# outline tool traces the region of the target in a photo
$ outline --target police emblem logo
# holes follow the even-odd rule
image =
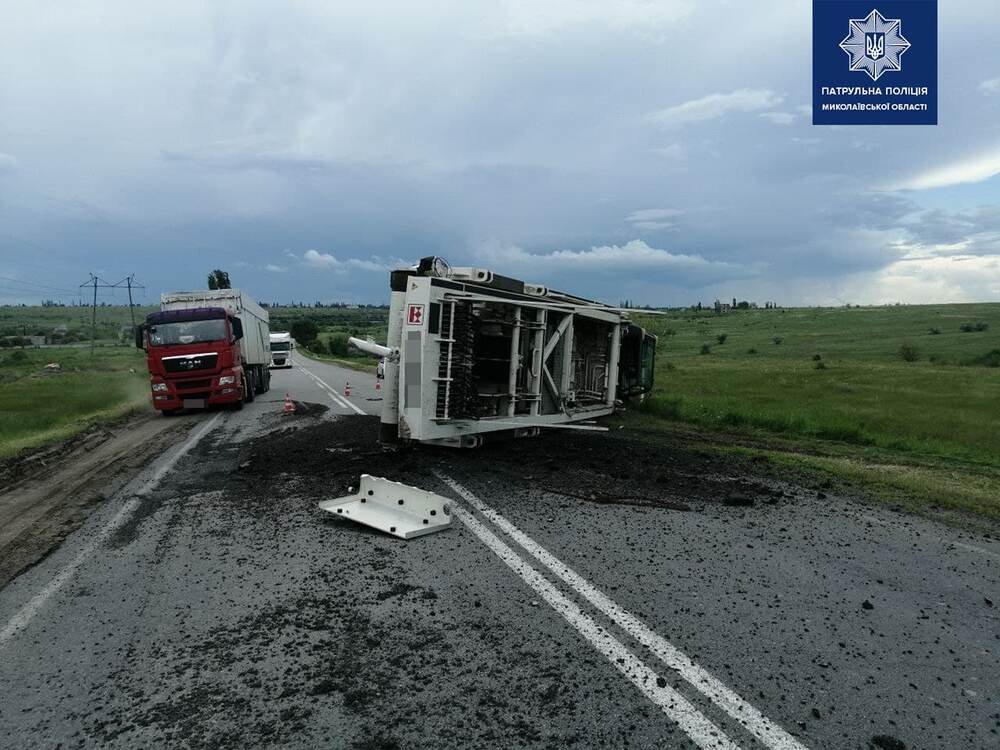
[[[902,70],[901,57],[911,46],[908,40],[902,35],[900,19],[885,19],[877,9],[873,9],[864,19],[850,19],[849,24],[849,34],[839,45],[849,57],[849,66],[851,71],[862,71],[868,74],[873,81],[877,81],[884,72]]]

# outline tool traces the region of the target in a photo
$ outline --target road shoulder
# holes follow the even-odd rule
[[[197,415],[166,419],[150,413],[141,413],[110,424],[97,425],[67,440],[7,461],[0,468],[0,479],[4,486],[0,499],[0,587],[4,586],[21,572],[43,559],[71,533],[80,527],[95,507],[115,493],[155,457],[187,433]]]

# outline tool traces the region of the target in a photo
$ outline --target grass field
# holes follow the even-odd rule
[[[659,335],[655,392],[631,418],[633,424],[648,427],[664,419],[767,439],[770,452],[800,466],[808,465],[884,487],[890,495],[908,488],[929,503],[964,505],[1000,518],[1000,391],[1000,304],[733,311],[728,313],[688,312],[636,318]]]
[[[1000,304],[741,310],[718,314],[711,311],[675,311],[652,317],[636,311],[635,319],[659,335],[655,391],[640,408],[630,408],[623,423],[643,432],[699,428],[708,448],[763,454],[784,471],[816,471],[869,489],[878,496],[915,509],[934,507],[965,509],[1000,520]],[[0,455],[65,434],[92,419],[126,410],[146,397],[142,355],[126,347],[106,347],[92,365],[88,348],[28,351],[30,364],[5,362],[11,350],[0,350]],[[330,341],[352,335],[385,340],[386,308],[271,308],[272,329],[288,330],[297,319],[310,318],[320,327],[313,355],[365,370],[374,368],[374,359],[330,353]],[[12,330],[20,319],[44,330],[63,323],[83,331],[90,322],[81,308],[0,308],[0,325]],[[128,321],[128,308],[98,308],[109,336]],[[38,375],[45,362],[59,359],[69,371],[57,376]]]
[[[0,458],[9,457],[21,449],[68,437],[96,421],[112,419],[148,404],[148,378],[143,353],[131,347],[99,346],[91,358],[89,348],[67,347],[0,351]],[[43,367],[50,362],[60,363],[62,372],[47,373]]]

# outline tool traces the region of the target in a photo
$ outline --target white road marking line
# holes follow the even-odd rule
[[[657,674],[555,587],[485,526],[468,512],[460,508],[452,508],[452,515],[457,518],[491,550],[601,653],[651,701],[685,732],[698,747],[728,750],[740,750],[738,746],[719,728],[703,715],[683,696],[668,685],[663,687],[657,686]]]
[[[57,575],[15,613],[0,632],[0,648],[4,647],[10,639],[30,623],[51,596],[60,590],[103,542],[129,518],[140,503],[140,497],[148,494],[175,465],[185,455],[212,429],[222,416],[218,414],[198,429],[135,493],[122,507],[97,533],[84,547],[71,562],[61,569]]]
[[[461,497],[515,541],[581,596],[613,621],[720,708],[739,722],[762,743],[773,750],[805,750],[805,746],[706,670],[694,662],[676,647],[587,581],[509,521],[453,479],[439,472],[434,472]]]
[[[359,407],[346,399],[319,377],[301,365],[296,365],[305,373],[316,382],[319,386],[328,391],[335,403],[349,408],[359,415],[366,415],[367,413]]]

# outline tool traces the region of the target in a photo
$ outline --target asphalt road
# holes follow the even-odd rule
[[[744,508],[692,497],[690,513],[645,505],[586,502],[575,496],[585,468],[565,459],[558,440],[546,439],[516,454],[419,451],[396,459],[363,448],[379,405],[372,375],[301,359],[302,367],[273,373],[272,390],[239,412],[206,413],[180,442],[99,507],[55,552],[0,590],[0,747],[447,747],[994,748],[1000,746],[1000,543],[880,508],[781,484],[757,489],[768,501]],[[395,477],[454,498],[452,529],[406,542],[349,523],[316,509],[316,500],[343,494],[343,470],[393,467]],[[311,416],[281,416],[284,394],[329,409]]]

